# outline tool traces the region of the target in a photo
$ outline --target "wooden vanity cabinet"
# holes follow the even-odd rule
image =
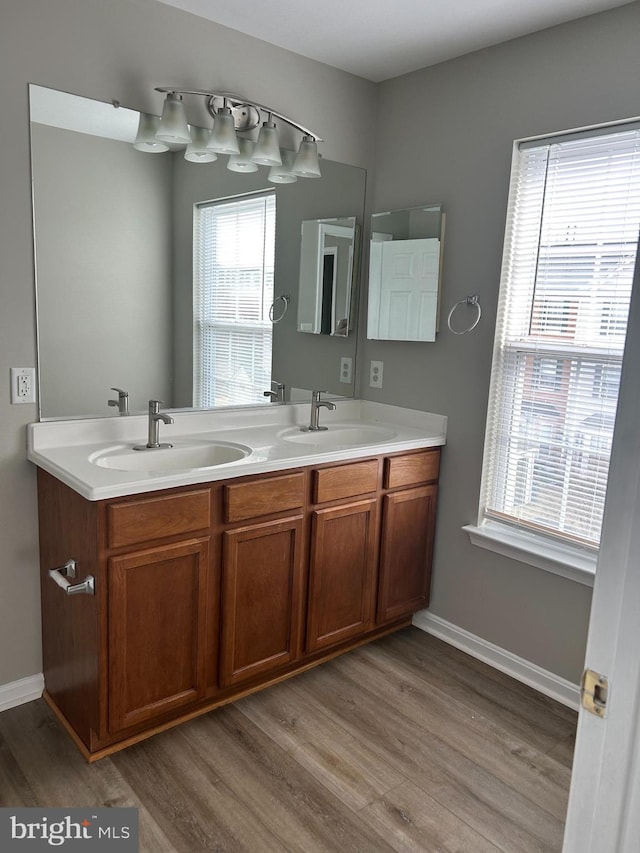
[[[380,550],[379,585],[377,616],[379,623],[411,614],[427,606],[429,598],[435,526],[435,518],[439,469],[439,454],[431,450],[387,458],[384,462],[384,480],[385,492],[382,509],[383,517]]]
[[[299,659],[302,653],[301,640],[302,601],[304,589],[304,520],[302,512],[305,502],[305,476],[302,472],[224,486],[224,520],[226,525],[251,520],[242,526],[227,526],[223,533],[222,586],[220,622],[221,632],[220,682],[224,688],[239,684]],[[268,521],[263,520],[265,516],[287,513],[286,517]],[[297,509],[295,516],[287,514]]]
[[[374,627],[377,569],[379,500],[376,495],[379,483],[379,460],[362,461],[315,470],[312,499],[318,505],[312,512],[306,649],[315,651],[366,633]]]
[[[439,448],[182,487],[143,495],[89,502],[45,471],[38,470],[45,698],[88,760],[92,761],[179,722],[195,716],[410,623],[411,614],[428,603]],[[72,558],[77,561],[78,581],[90,573],[95,577],[95,595],[67,596],[48,576],[48,571]]]

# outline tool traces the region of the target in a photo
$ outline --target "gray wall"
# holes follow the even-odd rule
[[[31,132],[33,167],[39,326],[39,380],[41,413],[44,418],[83,415],[117,416],[117,409],[106,406],[113,386],[129,390],[131,411],[143,411],[149,398],[171,401],[172,322],[171,263],[171,180],[170,159],[142,155],[129,144],[33,123]]]
[[[441,331],[435,344],[366,341],[361,330],[359,352],[360,392],[368,398],[449,415],[448,443],[443,455],[431,612],[574,682],[582,670],[591,595],[589,588],[472,546],[461,527],[477,520],[485,421],[513,139],[626,118],[640,113],[638,81],[640,77],[640,4],[636,3],[513,41],[383,83],[379,91],[376,163],[373,178],[373,210],[387,210],[430,202],[442,202],[447,215],[444,255]],[[473,333],[457,337],[446,331],[446,315],[454,302],[478,292],[483,311],[482,321]],[[368,364],[372,358],[384,361],[384,389],[368,389]]]
[[[2,547],[0,571],[0,685],[41,672],[38,552],[35,470],[25,458],[25,425],[36,418],[35,405],[9,405],[9,367],[35,365],[35,338],[27,83],[34,83],[110,102],[114,98],[130,108],[158,112],[161,100],[152,87],[171,84],[239,91],[292,115],[328,140],[321,147],[326,158],[365,167],[371,166],[376,87],[372,84],[151,0],[0,0],[0,102],[3,108],[0,177],[0,377],[5,386],[0,398],[0,540]],[[204,115],[188,116],[193,123],[203,123]]]

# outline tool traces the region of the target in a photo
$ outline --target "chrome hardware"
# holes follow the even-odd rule
[[[117,407],[119,415],[129,415],[129,395],[125,390],[115,387],[110,388],[118,393],[118,400],[112,399],[108,400],[108,405],[111,406]]]
[[[319,426],[319,409],[322,407],[326,408],[331,411],[337,409],[334,403],[321,400],[320,395],[327,392],[317,391],[313,391],[312,394],[310,423],[308,427],[301,428],[301,431],[321,431],[329,429],[323,426]]]
[[[274,380],[271,381],[272,390],[263,392],[263,396],[270,398],[271,402],[285,402],[285,385]]]
[[[174,445],[170,443],[159,443],[159,425],[160,421],[166,424],[171,424],[175,421],[171,416],[160,412],[159,408],[163,401],[155,400],[149,400],[148,441],[146,445],[135,445],[132,449],[138,451],[150,449],[170,448]]]
[[[582,676],[581,689],[581,703],[583,708],[593,714],[600,717],[604,717],[607,705],[609,689],[609,685],[608,678],[589,669],[585,669]]]
[[[268,313],[269,319],[274,325],[283,319],[287,312],[291,298],[290,294],[283,294],[276,297],[270,308]],[[282,306],[276,318],[275,314],[276,306],[281,300]]]
[[[455,303],[448,315],[447,322],[448,327],[451,332],[456,335],[462,335],[474,330],[480,321],[482,315],[482,311],[478,295],[474,294],[466,297],[466,298]],[[451,322],[453,315],[457,308],[462,305],[475,308],[477,313],[474,320],[465,328],[461,330],[454,329]]]
[[[95,595],[95,583],[93,575],[87,575],[83,581],[75,584],[70,583],[69,578],[74,579],[76,576],[76,560],[70,559],[63,566],[48,570],[49,577],[69,595],[84,594]]]

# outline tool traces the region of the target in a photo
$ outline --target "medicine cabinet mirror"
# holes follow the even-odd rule
[[[336,396],[354,396],[353,382],[342,382],[341,358],[355,358],[355,333],[344,339],[331,334],[301,335],[297,330],[301,223],[309,220],[363,223],[366,172],[362,169],[322,158],[320,179],[284,184],[268,183],[268,166],[250,174],[228,171],[226,155],[211,163],[187,163],[181,151],[149,155],[132,149],[139,117],[136,111],[37,86],[30,86],[31,134],[36,270],[40,418],[117,417],[117,408],[108,406],[112,385],[129,391],[130,412],[145,412],[149,398],[164,400],[166,408],[214,408],[227,405],[272,405],[262,392],[271,390],[271,381],[286,386],[286,402],[308,400],[312,389],[325,389]],[[233,258],[235,280],[246,281],[246,285],[222,286],[221,303],[226,314],[212,317],[214,330],[199,330],[194,291],[194,212],[212,202],[268,194],[275,197],[275,228],[267,273],[273,298],[289,296],[276,302],[269,318],[270,296],[258,300],[255,270],[244,268],[256,252],[240,244],[224,256]],[[225,392],[211,399],[196,394],[198,366],[194,350],[197,339],[220,341],[228,324],[246,322],[238,334],[254,335],[256,346],[239,371],[216,350],[206,352],[206,366],[224,373]],[[239,394],[248,384],[247,375],[259,364],[260,375],[246,403]],[[335,309],[336,331],[349,297],[341,293]],[[270,338],[270,353],[264,347],[265,338]]]
[[[434,341],[438,330],[438,320],[445,217],[440,204],[374,214],[371,218],[371,232],[369,266],[367,337],[371,339],[409,341]]]
[[[350,331],[352,312],[353,279],[357,246],[357,221],[355,215],[350,217],[303,221],[301,231],[301,245],[297,331],[311,333],[347,337]]]

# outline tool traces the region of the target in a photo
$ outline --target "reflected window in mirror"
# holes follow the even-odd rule
[[[371,339],[411,341],[435,341],[438,328],[438,319],[445,215],[440,205],[426,205],[415,208],[375,214],[371,218],[367,337]]]
[[[272,326],[268,313],[274,297],[274,264],[276,197],[273,191],[194,205],[194,361],[193,396],[195,405],[201,407],[245,405],[264,402],[264,389],[270,387],[272,355]]]

